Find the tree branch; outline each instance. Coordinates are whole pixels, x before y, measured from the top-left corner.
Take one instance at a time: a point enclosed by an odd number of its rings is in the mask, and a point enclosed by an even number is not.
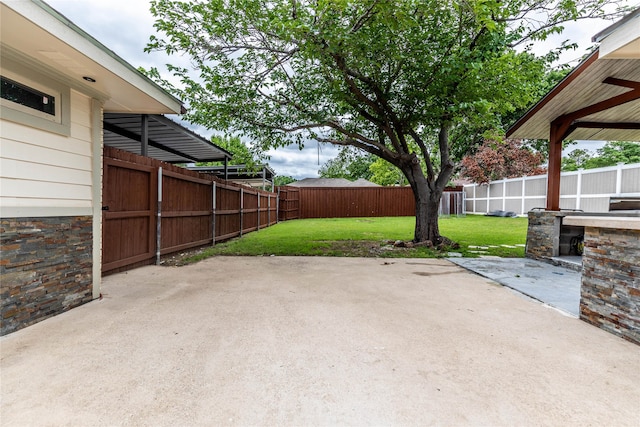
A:
[[[432,163],[430,154],[423,139],[421,138],[413,128],[409,129],[410,134],[414,140],[418,145],[424,158],[427,169],[427,177],[429,181],[433,181],[435,174]]]
[[[449,144],[449,132],[451,125],[449,122],[445,121],[441,125],[438,138],[441,160],[440,165],[441,163],[440,172],[436,180],[435,186],[438,191],[443,191],[453,171],[454,167],[450,157]]]

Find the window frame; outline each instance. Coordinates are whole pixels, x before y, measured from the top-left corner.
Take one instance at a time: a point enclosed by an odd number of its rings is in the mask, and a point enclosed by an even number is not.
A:
[[[0,75],[19,84],[54,97],[55,101],[55,116],[22,104],[14,102],[4,98],[0,98],[0,112],[2,119],[15,122],[32,127],[70,137],[70,88],[66,85],[29,66],[23,65],[8,58],[3,58]]]

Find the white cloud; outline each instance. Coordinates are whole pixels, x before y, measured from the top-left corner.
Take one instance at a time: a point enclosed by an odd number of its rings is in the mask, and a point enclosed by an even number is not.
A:
[[[271,157],[269,163],[278,175],[292,176],[297,179],[302,179],[308,177],[318,177],[318,170],[325,162],[337,156],[340,147],[329,145],[321,145],[319,152],[315,142],[310,142],[301,150],[295,144],[269,151],[268,153]]]

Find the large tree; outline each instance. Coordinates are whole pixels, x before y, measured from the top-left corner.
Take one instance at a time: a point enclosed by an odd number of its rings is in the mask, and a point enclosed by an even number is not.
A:
[[[450,0],[220,0],[198,1],[152,0],[151,7],[161,37],[152,37],[148,49],[189,56],[192,68],[168,67],[181,82],[173,87],[155,69],[148,72],[189,104],[188,120],[211,128],[236,131],[269,148],[312,140],[357,148],[381,158],[400,169],[413,189],[416,208],[415,241],[442,242],[438,226],[438,209],[442,192],[455,168],[451,150],[465,145],[469,135],[497,126],[502,116],[532,103],[549,57],[537,58],[526,50],[526,43],[557,31],[563,21],[599,14],[608,0]]]

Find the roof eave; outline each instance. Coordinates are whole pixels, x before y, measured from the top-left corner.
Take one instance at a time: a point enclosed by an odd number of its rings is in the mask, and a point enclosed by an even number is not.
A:
[[[28,0],[30,1],[6,2],[1,2],[6,6],[41,28],[45,29],[50,34],[71,48],[76,50],[92,60],[100,66],[110,71],[163,106],[165,114],[179,114],[185,110],[181,101],[166,91],[115,53],[54,9],[42,0]]]
[[[596,49],[575,68],[538,102],[532,107],[506,131],[506,137],[513,137],[514,133],[549,102],[574,80],[584,72],[590,65],[598,59],[599,53],[598,49]]]

